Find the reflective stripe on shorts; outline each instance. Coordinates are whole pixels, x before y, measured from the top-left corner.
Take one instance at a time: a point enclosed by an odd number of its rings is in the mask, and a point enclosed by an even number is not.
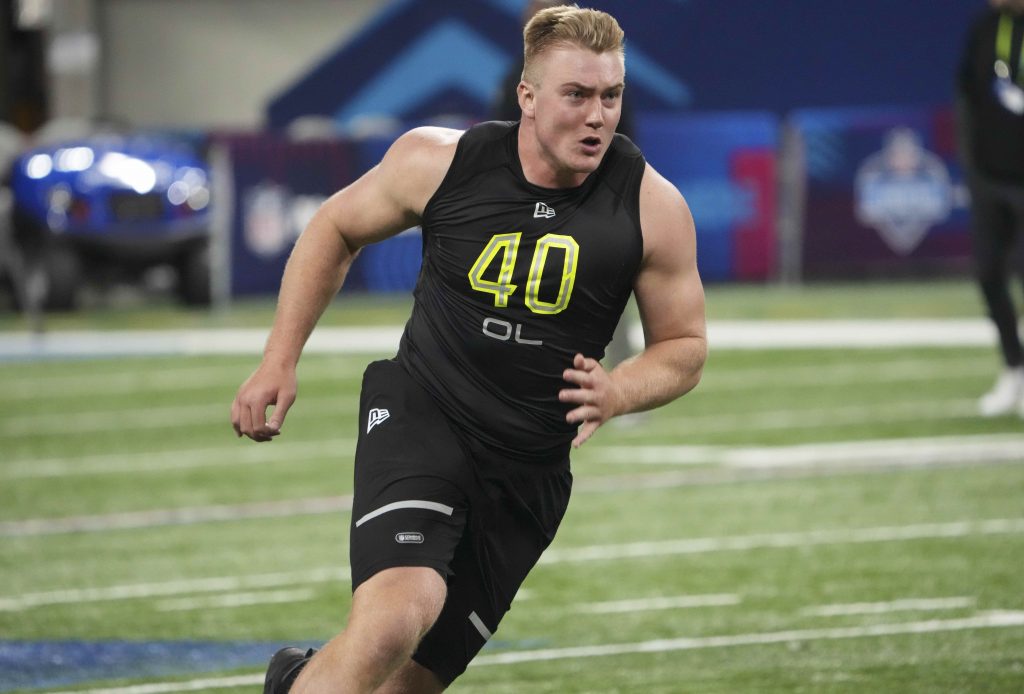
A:
[[[370,520],[386,513],[396,510],[414,508],[436,511],[448,516],[452,516],[454,508],[450,506],[436,502],[421,500],[408,500],[390,503],[368,513],[355,522],[355,526],[358,527]]]
[[[474,610],[469,616],[469,620],[472,624],[486,641],[490,639],[492,635],[491,631],[486,626]]]

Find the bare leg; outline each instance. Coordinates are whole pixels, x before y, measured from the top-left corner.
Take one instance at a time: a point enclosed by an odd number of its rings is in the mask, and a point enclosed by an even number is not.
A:
[[[402,567],[383,570],[358,587],[355,592],[347,626],[344,632],[330,641],[310,662],[302,672],[291,689],[292,694],[368,694],[375,691],[401,668],[407,668],[411,656],[419,642],[436,620],[443,606],[446,595],[445,581],[435,570],[422,567]]]
[[[444,691],[445,687],[434,673],[410,659],[406,664],[400,667],[381,687],[376,690],[374,694],[439,694]]]

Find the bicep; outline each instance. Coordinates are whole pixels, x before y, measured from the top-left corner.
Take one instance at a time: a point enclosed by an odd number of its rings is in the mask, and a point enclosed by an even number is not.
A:
[[[378,164],[357,180],[331,196],[322,206],[319,212],[338,232],[350,249],[354,251],[361,247],[387,238],[417,224],[418,216],[404,204],[396,191],[389,188],[388,177]]]
[[[419,223],[423,210],[431,196],[440,184],[453,158],[459,132],[436,128],[419,128],[404,134],[393,144],[380,162],[357,180],[332,196],[324,204],[319,213],[336,228],[350,249],[354,250],[396,234]]]
[[[692,216],[684,200],[672,185],[653,172],[656,179],[645,185],[641,193],[641,218],[645,247],[644,260],[634,285],[634,289],[644,329],[645,339],[648,345],[665,340],[690,337],[704,338],[706,333],[704,293],[696,262],[696,236]]]

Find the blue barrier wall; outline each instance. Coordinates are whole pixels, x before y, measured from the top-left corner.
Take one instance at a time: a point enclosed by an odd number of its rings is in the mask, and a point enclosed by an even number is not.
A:
[[[649,162],[686,195],[696,222],[698,238],[698,264],[706,280],[766,280],[776,275],[776,166],[779,120],[771,113],[754,113],[647,116],[638,121],[638,136],[648,154]],[[321,202],[378,162],[392,138],[349,141],[292,142],[273,134],[215,138],[230,154],[234,195],[231,231],[232,295],[276,293],[285,263],[295,241]],[[414,287],[420,268],[422,238],[416,229],[363,249],[347,277],[346,290],[407,291]]]
[[[230,292],[232,296],[270,294],[278,291],[283,270],[296,240],[318,208],[327,197],[348,184],[376,163],[391,142],[390,138],[357,142],[342,139],[304,142],[293,142],[272,133],[213,135],[212,141],[227,152],[230,162],[232,199],[228,203],[232,212],[229,231],[231,274]],[[346,290],[393,291],[413,289],[420,268],[421,240],[417,229],[363,249],[346,278]]]
[[[777,261],[776,213],[777,185],[776,169],[779,121],[774,114],[762,112],[734,112],[730,113],[646,116],[638,120],[638,139],[649,163],[678,188],[687,200],[694,218],[697,232],[698,265],[704,280],[763,280],[775,276]]]

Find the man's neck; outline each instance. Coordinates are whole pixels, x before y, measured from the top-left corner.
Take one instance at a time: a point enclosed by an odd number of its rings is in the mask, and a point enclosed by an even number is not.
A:
[[[520,122],[517,143],[519,158],[524,176],[529,183],[543,188],[572,188],[580,185],[587,179],[588,173],[576,172],[563,168],[559,168],[558,163],[542,149],[534,131],[532,122],[524,117]]]

